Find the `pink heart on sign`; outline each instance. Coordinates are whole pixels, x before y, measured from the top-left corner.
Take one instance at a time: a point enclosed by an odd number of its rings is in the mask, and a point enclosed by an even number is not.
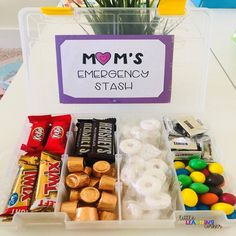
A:
[[[95,55],[97,60],[103,65],[104,65],[110,60],[111,56],[112,55],[108,52],[103,53],[99,52],[98,51]]]

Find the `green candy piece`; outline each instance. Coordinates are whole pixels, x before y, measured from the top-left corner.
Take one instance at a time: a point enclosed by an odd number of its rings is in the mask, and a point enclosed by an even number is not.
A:
[[[178,175],[178,180],[181,184],[181,187],[182,189],[188,187],[192,182],[191,178],[189,176],[185,175]]]
[[[193,156],[192,154],[189,158],[190,160],[195,159],[200,159],[201,157],[201,155],[195,154]]]
[[[205,168],[206,168],[207,164],[204,160],[198,159],[194,159],[190,160],[188,165],[195,170],[201,170]]]
[[[193,183],[188,187],[190,188],[196,192],[196,193],[201,194],[205,193],[209,191],[209,187],[207,185],[200,183]]]

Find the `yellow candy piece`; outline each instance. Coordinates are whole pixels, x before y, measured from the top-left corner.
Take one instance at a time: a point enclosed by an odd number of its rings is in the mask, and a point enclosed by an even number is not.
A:
[[[175,169],[177,170],[178,169],[185,168],[185,164],[183,162],[179,161],[175,161],[174,164]]]
[[[208,165],[208,169],[211,173],[222,174],[224,171],[223,166],[221,164],[217,163],[212,163]]]
[[[182,197],[185,205],[189,207],[194,207],[196,206],[198,201],[198,197],[196,193],[196,192],[189,188],[185,188],[185,189],[181,191]]]
[[[211,210],[220,210],[224,211],[226,215],[229,215],[233,213],[234,211],[234,207],[231,205],[227,203],[220,202],[215,204],[214,203],[211,207]]]
[[[191,173],[195,171],[195,170],[190,167],[191,166],[186,166],[185,169],[186,169]]]
[[[190,174],[190,178],[191,178],[193,182],[198,183],[204,183],[206,179],[205,175],[202,173],[198,171],[195,171]]]

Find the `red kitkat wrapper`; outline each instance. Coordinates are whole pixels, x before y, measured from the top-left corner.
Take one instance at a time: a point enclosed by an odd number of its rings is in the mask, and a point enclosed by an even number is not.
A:
[[[47,135],[49,132],[50,127],[50,123],[51,115],[45,115],[43,116],[29,116],[28,118],[30,123],[32,123],[30,134],[26,146],[24,143],[21,147],[22,150],[28,152],[38,152],[42,151],[47,139]]]
[[[67,139],[66,138],[66,134],[69,129],[71,120],[71,115],[63,115],[61,116],[56,116],[51,118],[52,123],[52,127],[46,144],[44,151],[54,154],[58,155],[62,155],[64,153]]]

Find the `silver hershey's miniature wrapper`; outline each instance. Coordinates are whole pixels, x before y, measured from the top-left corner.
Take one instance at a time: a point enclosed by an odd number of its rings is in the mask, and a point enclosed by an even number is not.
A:
[[[197,135],[204,134],[207,130],[204,126],[201,121],[196,119],[192,116],[183,116],[178,118],[177,121],[181,127],[185,130],[189,137],[193,137]]]
[[[168,117],[165,116],[163,119],[164,126],[169,135],[174,136],[180,137],[183,136],[183,135],[177,132],[174,128],[176,125],[177,120],[176,122],[176,120],[172,120]]]
[[[201,137],[197,139],[198,144],[199,143],[202,150],[202,159],[203,159],[207,162],[214,162],[213,158],[212,149],[212,144],[211,139],[208,135],[205,135],[201,136]]]
[[[195,140],[187,137],[177,137],[169,136],[169,140],[171,149],[173,151],[179,151],[183,150],[184,151],[199,151],[198,145],[197,144]]]

